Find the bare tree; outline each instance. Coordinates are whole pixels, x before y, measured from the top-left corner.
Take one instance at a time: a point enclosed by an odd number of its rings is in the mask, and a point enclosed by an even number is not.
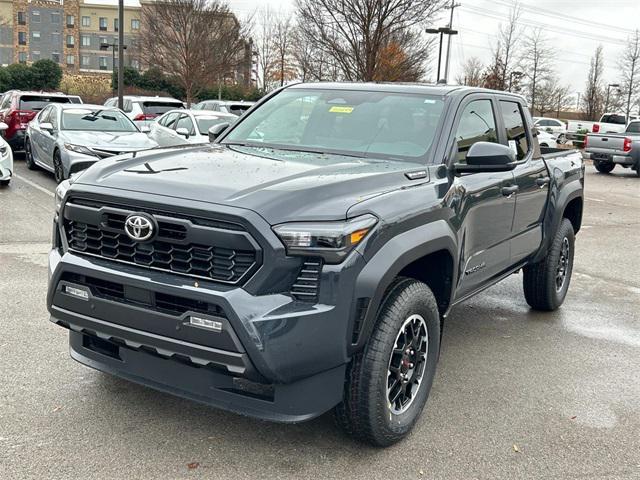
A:
[[[552,72],[553,56],[553,52],[546,37],[543,35],[542,30],[538,28],[529,33],[524,39],[522,63],[527,82],[527,89],[532,113],[536,113],[537,101],[536,95],[539,91],[540,84],[547,80]]]
[[[290,16],[282,17],[278,18],[273,26],[273,31],[272,39],[273,43],[274,63],[273,73],[277,76],[277,80],[280,86],[284,86],[285,80],[293,78],[295,74],[295,69],[293,68],[292,53],[293,29],[292,21]]]
[[[622,91],[626,97],[624,104],[624,110],[627,117],[629,117],[631,111],[631,107],[640,100],[640,31],[636,29],[634,33],[629,37],[627,46],[624,51],[619,61],[619,68],[622,79],[621,85]]]
[[[591,60],[584,94],[582,97],[582,102],[584,109],[584,115],[586,120],[597,120],[598,115],[602,113],[602,109],[604,97],[602,84],[603,80],[604,63],[603,54],[603,47],[599,44]]]
[[[258,15],[259,31],[256,42],[258,57],[258,62],[262,79],[262,88],[268,91],[268,79],[271,78],[271,69],[274,63],[275,58],[274,45],[274,28],[276,20],[274,12],[267,6],[262,8]]]
[[[471,57],[465,61],[462,69],[462,73],[456,77],[456,82],[459,84],[474,87],[479,87],[483,86],[483,74],[484,66],[480,60],[476,57]]]
[[[521,15],[520,5],[516,2],[514,6],[510,11],[507,24],[505,25],[500,25],[497,37],[497,44],[496,49],[501,55],[502,70],[500,78],[500,82],[503,90],[507,90],[508,77],[515,67],[515,61],[521,41],[521,36],[518,22]]]
[[[187,102],[189,105],[201,89],[211,84],[211,79],[223,80],[232,75],[234,71],[244,59],[247,43],[244,38],[244,28],[224,4],[217,0],[161,0],[156,2],[143,3],[142,12],[142,27],[140,39],[140,54],[145,65],[157,67],[167,75],[173,78],[184,88]]]
[[[570,93],[571,87],[567,85],[562,85],[556,75],[551,75],[538,84],[536,96],[537,111],[541,117],[553,112],[559,118],[560,111],[570,106],[572,99]]]
[[[324,52],[339,66],[340,76],[351,81],[380,79],[384,53],[388,54],[393,41],[406,57],[402,64],[407,65],[422,66],[428,57],[428,42],[414,31],[429,19],[443,6],[443,0],[297,0],[297,16],[300,29],[315,48]]]

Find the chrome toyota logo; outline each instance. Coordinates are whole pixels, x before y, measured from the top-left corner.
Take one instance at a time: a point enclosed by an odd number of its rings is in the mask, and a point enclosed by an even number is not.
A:
[[[155,234],[154,222],[150,217],[140,214],[133,214],[126,217],[124,228],[127,235],[132,239],[139,242],[148,240]]]

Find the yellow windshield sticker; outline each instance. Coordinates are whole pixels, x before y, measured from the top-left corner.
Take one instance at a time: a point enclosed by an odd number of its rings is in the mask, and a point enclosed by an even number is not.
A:
[[[352,113],[354,109],[354,107],[340,106],[332,106],[329,111],[329,112],[334,113]]]

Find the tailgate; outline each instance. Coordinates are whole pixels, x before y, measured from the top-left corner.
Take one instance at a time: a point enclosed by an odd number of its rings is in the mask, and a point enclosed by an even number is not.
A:
[[[604,135],[588,134],[588,144],[587,149],[589,152],[616,153],[622,153],[624,144],[625,137],[620,135]]]

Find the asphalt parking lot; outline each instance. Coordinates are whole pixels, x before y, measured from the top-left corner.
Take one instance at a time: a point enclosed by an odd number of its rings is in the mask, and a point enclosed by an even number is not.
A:
[[[445,326],[442,355],[428,406],[413,434],[404,442],[385,450],[363,446],[337,431],[330,413],[303,425],[280,425],[252,420],[150,390],[79,365],[68,357],[67,332],[49,322],[46,309],[47,257],[51,233],[54,181],[48,173],[28,171],[19,156],[12,186],[0,190],[0,479],[51,478],[154,478],[431,479],[570,479],[574,478],[621,479],[640,478],[640,181],[631,170],[616,169],[612,175],[600,175],[589,165],[586,180],[586,201],[583,228],[578,235],[574,275],[567,300],[561,310],[549,314],[530,311],[521,292],[521,278],[518,274],[453,310]]]

